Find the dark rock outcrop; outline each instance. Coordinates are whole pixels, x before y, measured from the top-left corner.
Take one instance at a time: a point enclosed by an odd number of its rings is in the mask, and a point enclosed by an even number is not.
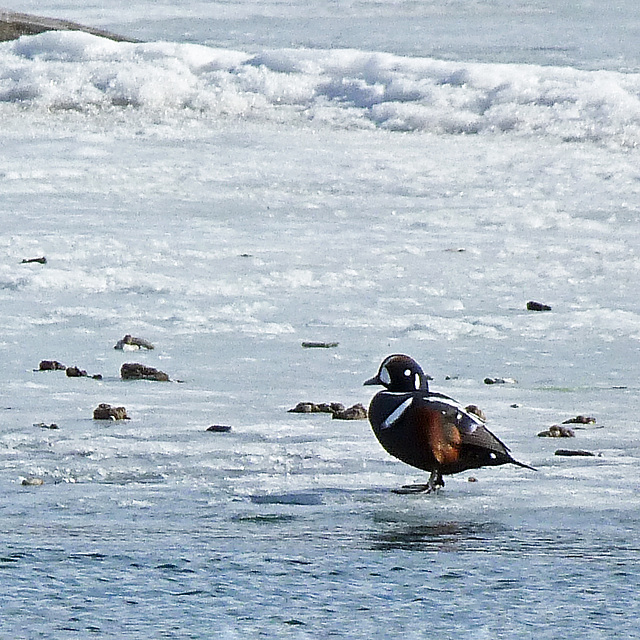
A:
[[[80,24],[65,20],[44,17],[4,10],[0,10],[0,41],[13,40],[26,35],[36,35],[43,32],[55,30],[72,31],[79,31],[121,42],[138,42],[135,40],[104,30],[88,27]]]

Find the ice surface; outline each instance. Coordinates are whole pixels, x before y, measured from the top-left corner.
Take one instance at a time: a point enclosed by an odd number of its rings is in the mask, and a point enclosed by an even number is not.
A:
[[[144,45],[115,43],[76,33],[50,33],[0,45],[3,145],[0,157],[0,357],[3,364],[0,438],[1,634],[13,637],[211,637],[594,638],[637,637],[639,433],[635,413],[639,374],[638,239],[638,74],[599,64],[599,48],[573,68],[504,62],[501,56],[453,60],[358,44],[348,49],[244,46],[214,47],[157,33]],[[367,403],[374,391],[361,385],[391,352],[410,352],[434,378],[432,388],[484,409],[492,430],[538,473],[514,467],[488,468],[450,478],[439,496],[396,496],[390,489],[425,476],[387,456],[365,423],[286,413],[297,401]],[[579,413],[597,417],[570,441],[535,437],[538,432]],[[133,359],[166,371],[174,382],[121,381],[120,365]],[[171,18],[179,5],[128,6],[122,21]],[[64,371],[33,371],[46,358],[104,375],[102,380],[66,377]],[[126,406],[131,421],[92,421],[92,411],[100,402]],[[114,30],[118,16],[91,21],[99,9],[90,4],[61,16]],[[154,351],[122,352],[112,346],[127,333],[151,340]],[[246,12],[284,15],[288,5],[246,3]],[[560,458],[553,451],[575,447],[599,454],[590,458]],[[302,341],[340,342],[336,349],[303,349]],[[487,376],[515,378],[518,384],[484,385]],[[548,303],[550,312],[526,311],[528,299]],[[401,42],[403,22],[390,22],[389,34]],[[25,477],[41,477],[42,487],[22,487]],[[229,433],[206,432],[210,424],[231,425]],[[44,255],[47,264],[21,262]],[[475,2],[476,15],[490,9]]]

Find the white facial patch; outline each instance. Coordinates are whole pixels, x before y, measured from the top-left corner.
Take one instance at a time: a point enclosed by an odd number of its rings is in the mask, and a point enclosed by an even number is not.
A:
[[[385,385],[389,385],[391,382],[391,378],[388,370],[385,365],[381,370],[379,376],[380,381]]]
[[[386,429],[393,426],[394,424],[404,413],[411,405],[413,403],[413,399],[414,398],[410,397],[403,402],[383,421],[381,425],[381,429]]]
[[[414,385],[416,390],[420,389],[421,379],[420,374],[416,372],[414,380]]]

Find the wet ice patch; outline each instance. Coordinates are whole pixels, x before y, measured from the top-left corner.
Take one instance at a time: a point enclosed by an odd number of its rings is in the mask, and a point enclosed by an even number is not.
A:
[[[292,505],[311,506],[323,504],[322,496],[318,493],[302,492],[293,492],[293,493],[254,495],[250,496],[251,502],[255,504],[288,505]]]

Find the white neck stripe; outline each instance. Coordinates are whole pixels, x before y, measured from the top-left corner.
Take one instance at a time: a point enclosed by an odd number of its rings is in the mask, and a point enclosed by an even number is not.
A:
[[[414,399],[413,397],[410,397],[403,402],[383,421],[381,425],[381,429],[386,429],[392,426],[403,414],[411,405]]]

